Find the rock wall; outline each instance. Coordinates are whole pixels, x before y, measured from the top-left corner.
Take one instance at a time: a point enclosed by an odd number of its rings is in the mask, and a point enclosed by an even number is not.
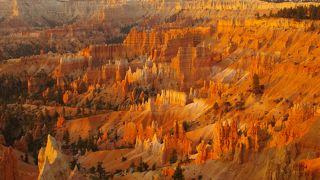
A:
[[[154,99],[153,97],[149,98],[147,102],[143,102],[142,104],[132,105],[130,108],[131,111],[143,111],[145,110],[153,112],[163,112],[169,109],[170,107],[175,106],[179,106],[181,107],[186,105],[188,101],[188,97],[186,93],[172,90],[162,90],[161,93],[157,94],[157,95]]]
[[[67,55],[62,57],[61,57],[60,61],[59,70],[61,73],[62,74],[70,74],[77,71],[86,69],[88,66],[88,59],[85,57],[81,55]]]
[[[109,45],[93,45],[89,47],[89,54],[92,58],[92,67],[98,67],[106,63],[110,60],[121,59],[126,58],[130,58],[134,57],[133,51],[129,48],[125,46],[122,44],[111,44]]]
[[[18,160],[12,148],[10,146],[9,148],[5,148],[2,155],[0,157],[0,167],[1,179],[4,180],[17,180],[21,178],[23,178],[19,176],[18,169]]]
[[[129,84],[133,84],[138,83],[143,85],[147,85],[150,84],[159,77],[157,65],[156,64],[151,62],[152,61],[147,61],[143,67],[144,68],[137,68],[134,73],[130,66],[129,70],[126,73],[126,78]]]
[[[128,35],[124,42],[124,45],[131,48],[138,54],[142,55],[147,54],[151,55],[153,60],[159,62],[169,62],[172,58],[176,56],[178,51],[180,47],[184,46],[188,47],[189,46],[194,47],[201,42],[204,38],[208,36],[212,33],[212,29],[209,27],[198,27],[194,28],[186,28],[165,30],[153,31],[140,31],[136,29],[132,30]]]
[[[214,60],[209,48],[201,47],[180,47],[176,56],[176,57],[173,58],[171,62],[171,66],[175,71],[177,75],[177,79],[181,79],[179,80],[182,81],[184,86],[188,89],[190,87],[194,85],[194,82],[200,79],[206,79],[208,78],[208,74],[210,74],[211,68],[215,61]]]

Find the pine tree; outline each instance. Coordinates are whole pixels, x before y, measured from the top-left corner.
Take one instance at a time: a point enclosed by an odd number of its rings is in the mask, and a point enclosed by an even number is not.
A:
[[[69,130],[66,130],[63,135],[63,140],[65,143],[66,148],[70,147],[69,146],[70,140],[70,135],[68,131]]]
[[[215,111],[218,111],[219,110],[219,106],[217,102],[216,101],[213,107]]]
[[[102,167],[102,162],[98,162],[96,170],[97,174],[98,172],[99,178],[100,179],[105,179],[106,177],[106,172],[103,166]]]
[[[256,74],[254,74],[252,82],[252,90],[255,95],[256,93],[256,95],[261,93],[260,83],[259,76]]]
[[[180,165],[178,165],[172,177],[174,180],[184,180],[185,178],[184,177],[182,167],[181,169]]]

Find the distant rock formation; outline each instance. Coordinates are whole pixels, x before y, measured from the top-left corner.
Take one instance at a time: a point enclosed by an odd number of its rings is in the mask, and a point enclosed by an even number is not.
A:
[[[189,46],[194,47],[200,43],[204,38],[209,36],[212,32],[212,29],[209,27],[199,27],[195,28],[191,28],[173,29],[161,31],[156,31],[158,32],[152,31],[148,32],[136,30],[132,30],[128,35],[123,44],[134,51],[138,54],[142,55],[147,54],[151,56],[154,61],[161,62],[169,62],[172,58],[176,56],[178,51],[180,47],[187,47]]]
[[[65,118],[63,116],[59,116],[56,124],[56,127],[59,128],[63,127],[63,126],[65,123]]]
[[[184,106],[187,104],[188,98],[188,97],[186,93],[173,90],[163,90],[154,98],[149,98],[147,102],[143,102],[142,104],[132,105],[130,108],[131,111],[142,111],[147,110],[152,112],[161,111],[166,111],[169,107],[174,106]]]
[[[128,58],[133,58],[134,56],[133,51],[129,48],[125,46],[122,44],[111,44],[109,45],[93,45],[91,46],[87,49],[88,53],[92,58],[91,67],[98,67],[106,63],[110,60]]]
[[[88,60],[85,56],[79,55],[66,55],[60,59],[60,63],[59,70],[61,74],[68,74],[81,70],[83,70],[88,67]]]
[[[216,61],[213,61],[210,51],[210,49],[206,47],[180,47],[178,51],[176,56],[172,59],[171,63],[171,67],[176,71],[177,77],[183,84],[185,87],[188,83],[189,85],[186,87],[190,87],[197,80],[201,79],[206,79],[211,70],[210,68],[213,64]]]

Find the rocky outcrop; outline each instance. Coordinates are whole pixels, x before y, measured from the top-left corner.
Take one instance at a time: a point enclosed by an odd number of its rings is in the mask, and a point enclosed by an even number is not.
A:
[[[102,73],[101,71],[102,75],[101,80],[104,81],[111,80],[109,79],[115,78],[116,70],[116,69],[115,65],[111,64],[111,62],[108,63],[102,66]]]
[[[207,75],[210,73],[211,69],[210,69],[214,62],[215,62],[212,58],[212,56],[209,48],[201,47],[180,47],[177,53],[176,57],[173,58],[171,62],[171,67],[175,70],[177,77],[183,84],[187,89],[193,85],[195,81],[196,81],[202,78],[203,79],[207,79]]]
[[[128,61],[123,59],[122,59],[118,61],[116,61],[116,79],[117,81],[121,81],[124,80],[126,73],[126,72],[128,68]]]
[[[217,122],[214,126],[213,134],[213,138],[211,142],[207,144],[204,140],[198,144],[196,148],[197,152],[197,156],[195,162],[199,164],[203,163],[209,159],[219,159],[228,161],[232,161],[239,164],[246,162],[248,162],[252,154],[260,152],[265,146],[269,135],[267,131],[267,127],[263,127],[258,123],[251,122],[251,123],[248,127],[244,129],[239,127],[240,125],[235,121],[223,121],[221,122]]]
[[[123,140],[124,142],[132,145],[136,143],[135,141],[136,141],[137,136],[139,129],[140,129],[143,127],[137,128],[136,124],[132,122],[127,122],[129,123],[126,123],[124,127],[124,131]]]
[[[192,141],[187,138],[183,129],[182,124],[175,121],[174,124],[173,134],[162,135],[162,129],[158,130],[158,129],[153,121],[151,127],[148,127],[144,130],[140,128],[136,128],[138,132],[136,133],[135,150],[140,153],[145,152],[147,153],[155,159],[160,163],[165,164],[169,162],[173,158],[178,158],[175,160],[183,160],[187,159],[191,152],[191,145]],[[131,122],[131,129],[135,127]],[[162,144],[160,139],[162,139]]]
[[[153,112],[161,112],[165,111],[169,108],[173,106],[184,106],[186,105],[188,101],[188,97],[186,93],[173,90],[162,90],[161,93],[157,94],[157,95],[154,99],[153,97],[149,98],[147,102],[143,102],[142,104],[132,105],[130,108],[131,111],[142,111],[147,110]]]
[[[149,142],[155,140],[155,136],[159,136],[158,137],[162,136],[162,128],[158,128],[157,123],[153,121],[152,121],[151,125],[148,126],[144,128],[141,123],[137,124],[133,122],[129,122],[125,124],[124,129],[123,139],[124,143],[132,145],[136,144],[135,145],[139,147],[140,147],[144,140],[149,141]]]
[[[180,47],[187,47],[189,46],[194,47],[200,43],[204,38],[209,36],[212,32],[212,29],[209,27],[199,27],[195,28],[191,28],[173,29],[154,32],[153,31],[147,32],[135,30],[132,30],[128,35],[124,42],[124,45],[134,50],[136,53],[141,55],[148,54],[151,56],[154,61],[161,62],[169,62],[172,58],[176,56],[178,51]]]
[[[164,136],[163,141],[164,146],[163,148],[162,163],[166,163],[172,160],[173,156],[176,156],[173,154],[176,154],[177,158],[177,160],[184,160],[188,159],[192,149],[191,147],[192,141],[190,140],[186,137],[181,125],[179,125],[180,127],[180,131],[179,132],[175,132],[173,136]]]
[[[164,149],[164,144],[161,144],[158,139],[156,134],[155,133],[152,139],[149,138],[142,141],[140,138],[137,138],[135,146],[135,150],[138,152],[147,152],[149,156],[150,155],[154,157],[154,159],[157,159],[157,161],[161,162],[164,155],[163,153]]]
[[[143,67],[144,68],[137,68],[134,73],[130,66],[129,70],[126,73],[126,78],[129,84],[136,84],[138,83],[145,86],[151,83],[159,77],[158,69],[156,64],[151,62],[152,61],[147,60],[147,61]]]
[[[63,116],[59,116],[57,121],[56,126],[58,128],[62,128],[64,126],[65,122],[65,118]]]
[[[129,48],[125,46],[122,44],[111,44],[109,45],[96,45],[90,46],[88,51],[89,54],[92,58],[90,65],[90,67],[98,67],[106,63],[110,60],[120,59],[129,58],[133,58],[134,56],[133,51]]]
[[[233,160],[233,155],[235,151],[236,145],[238,140],[237,127],[237,123],[233,121],[234,122],[221,122],[216,124],[214,132],[213,147],[213,151],[212,158],[222,159],[229,160]]]
[[[195,163],[200,164],[204,163],[204,162],[212,157],[210,157],[211,155],[212,149],[211,145],[208,144],[203,141],[201,141],[201,143],[197,145],[196,149],[197,151],[197,155],[195,161]]]
[[[80,70],[82,70],[88,67],[88,59],[85,57],[81,55],[66,55],[60,59],[60,63],[59,70],[61,74],[70,74]]]
[[[278,145],[287,144],[295,140],[296,139],[301,138],[309,128],[307,127],[302,128],[301,126],[298,126],[309,120],[309,121],[312,120],[315,115],[316,109],[312,105],[308,104],[295,104],[289,111],[288,115],[289,115],[288,119],[284,124],[283,130],[278,134],[275,134],[275,138],[274,145]]]
[[[174,105],[178,105],[182,106],[186,105],[187,101],[187,96],[184,92],[180,92],[172,90],[162,90],[161,94],[159,94],[157,95],[155,103],[163,106]]]
[[[69,176],[70,172],[68,163],[65,159],[64,156],[61,152],[61,148],[59,144],[52,136],[48,135],[47,142],[47,144],[45,148],[41,148],[38,155],[38,165],[40,173],[39,172],[38,180],[53,180],[58,179],[67,180]]]

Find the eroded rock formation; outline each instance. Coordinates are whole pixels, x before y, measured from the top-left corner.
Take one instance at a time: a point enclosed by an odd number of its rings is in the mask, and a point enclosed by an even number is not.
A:
[[[61,148],[59,144],[52,136],[48,135],[47,142],[47,144],[45,148],[41,148],[39,152],[38,159],[38,165],[40,173],[38,177],[39,180],[45,180],[43,179],[53,180],[58,178],[61,179],[68,179],[70,173],[69,166],[67,162],[64,158],[64,156],[61,152]]]
[[[18,171],[18,160],[16,156],[16,155],[11,147],[7,148],[4,148],[2,155],[0,157],[0,165],[1,179],[6,180],[16,180],[20,178]]]

